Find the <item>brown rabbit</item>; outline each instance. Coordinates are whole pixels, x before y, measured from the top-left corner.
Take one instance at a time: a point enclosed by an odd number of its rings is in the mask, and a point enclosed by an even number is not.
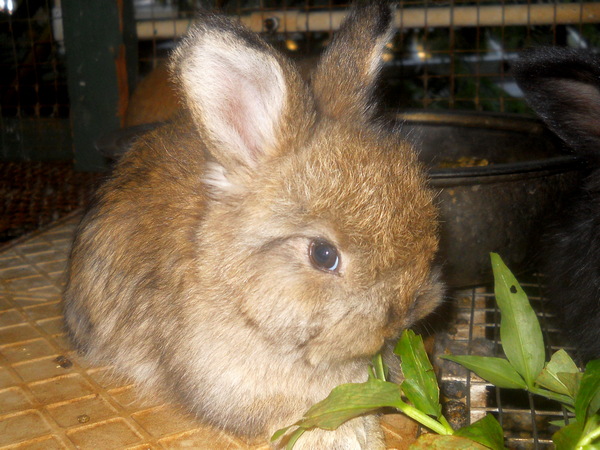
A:
[[[129,127],[166,121],[172,118],[177,112],[180,106],[176,90],[171,81],[167,64],[161,63],[138,83],[129,101],[125,116],[124,126]]]
[[[365,381],[370,357],[407,327],[433,310],[442,294],[436,271],[430,268],[437,246],[436,209],[414,152],[399,134],[369,122],[375,108],[370,96],[381,64],[381,50],[391,35],[391,10],[381,3],[353,9],[318,65],[309,87],[290,63],[255,34],[222,16],[204,14],[174,54],[170,66],[186,106],[178,119],[141,137],[124,156],[79,226],[73,249],[65,298],[66,323],[74,345],[92,361],[107,363],[147,387],[166,389],[202,420],[244,437],[266,439],[279,428],[297,421],[308,407],[327,396],[331,389],[340,383]],[[352,420],[334,432],[310,430],[298,442],[298,448],[379,448],[384,444],[375,415]]]

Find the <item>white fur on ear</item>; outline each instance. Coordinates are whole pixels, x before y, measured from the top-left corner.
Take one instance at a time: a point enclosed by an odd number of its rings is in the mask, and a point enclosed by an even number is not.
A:
[[[213,146],[210,150],[214,157],[229,171],[231,164],[242,164],[247,167],[254,167],[276,142],[287,91],[282,69],[276,58],[228,30],[207,30],[201,29],[189,35],[187,44],[179,50],[177,71],[188,106],[192,111],[194,119],[208,134]]]
[[[203,183],[208,187],[208,192],[216,198],[225,195],[233,196],[240,195],[243,191],[243,187],[238,184],[227,172],[225,168],[220,163],[214,162],[207,162],[206,170],[202,179]]]

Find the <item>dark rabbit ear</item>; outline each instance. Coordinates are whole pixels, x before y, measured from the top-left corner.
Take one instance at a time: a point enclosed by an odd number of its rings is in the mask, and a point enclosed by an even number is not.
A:
[[[382,54],[385,45],[393,35],[392,19],[393,15],[389,5],[381,1],[369,5],[353,7],[332,40],[315,71],[312,81],[314,91],[320,110],[330,117],[364,121],[370,118],[374,109],[372,98],[374,84],[382,66]]]
[[[532,49],[523,53],[513,68],[513,74],[528,103],[555,133],[577,152],[596,159],[600,158],[600,58],[589,51],[554,47]]]
[[[175,52],[170,63],[170,70],[177,81],[185,103],[207,146],[208,151],[219,164],[222,177],[218,182],[223,188],[227,183],[227,177],[232,173],[252,170],[278,151],[285,111],[289,109],[289,104],[303,87],[298,76],[273,48],[256,35],[237,23],[220,16],[205,14],[200,16],[198,21]]]

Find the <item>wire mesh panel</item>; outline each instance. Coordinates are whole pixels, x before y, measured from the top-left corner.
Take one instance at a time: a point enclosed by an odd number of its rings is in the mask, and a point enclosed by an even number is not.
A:
[[[507,447],[513,449],[548,449],[554,447],[551,437],[559,428],[550,422],[569,419],[565,410],[557,403],[530,394],[525,391],[496,388],[462,367],[446,360],[435,358],[441,389],[445,402],[445,412],[453,424],[462,426],[480,419],[490,412],[496,417],[504,430]],[[435,356],[449,354],[458,355],[503,356],[500,340],[500,315],[494,299],[493,288],[489,286],[482,286],[470,289],[452,292],[453,318],[447,332],[437,333]],[[547,359],[560,348],[565,348],[565,341],[556,326],[557,319],[548,308],[544,294],[543,276],[526,274],[519,276],[522,286],[527,293],[540,322],[546,346]],[[567,347],[567,352],[573,354],[572,349]]]
[[[58,13],[56,8],[50,0],[15,0],[0,2],[0,97],[1,101],[0,128],[1,158],[6,159],[55,159],[68,158],[70,154],[70,141],[68,120],[69,114],[69,103],[66,84],[65,56],[55,34],[57,23],[52,19]]]
[[[399,31],[384,56],[387,62],[381,96],[388,108],[415,108],[460,109],[502,112],[522,112],[526,110],[520,94],[510,75],[510,65],[521,50],[529,46],[554,45],[596,48],[598,42],[600,4],[579,2],[541,4],[527,1],[500,2],[491,0],[439,2],[427,0],[409,1],[404,0],[397,3],[396,23]],[[138,36],[140,40],[140,74],[147,73],[173,44],[168,38],[176,38],[186,30],[193,17],[190,11],[200,6],[217,8],[236,16],[256,31],[263,32],[279,48],[302,59],[321,51],[340,22],[348,5],[343,3],[310,1],[268,2],[243,1],[239,0],[208,5],[204,2],[143,2],[144,14],[138,13]]]

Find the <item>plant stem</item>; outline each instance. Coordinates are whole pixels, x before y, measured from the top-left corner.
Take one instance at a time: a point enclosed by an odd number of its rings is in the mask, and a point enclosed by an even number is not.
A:
[[[446,419],[442,413],[439,418],[439,422],[443,424],[448,430],[453,430],[453,429]]]
[[[454,434],[454,430],[450,426],[445,419],[443,419],[445,423],[441,423],[433,418],[412,406],[399,400],[394,406],[403,413],[438,434],[443,435],[450,435]]]
[[[574,406],[574,399],[569,396],[561,394],[556,393],[545,389],[534,387],[529,387],[528,390],[533,394],[539,395],[559,402],[569,406]]]
[[[575,447],[577,449],[583,448],[587,445],[589,445],[593,443],[593,441],[600,437],[600,427],[598,427],[591,432],[584,435],[579,441]]]
[[[302,435],[306,430],[302,428],[298,428],[290,437],[290,438],[286,446],[286,450],[292,450],[294,446],[297,441]]]
[[[385,370],[383,361],[381,353],[377,353],[373,358],[372,362],[376,378],[382,381],[386,381],[385,376]]]

